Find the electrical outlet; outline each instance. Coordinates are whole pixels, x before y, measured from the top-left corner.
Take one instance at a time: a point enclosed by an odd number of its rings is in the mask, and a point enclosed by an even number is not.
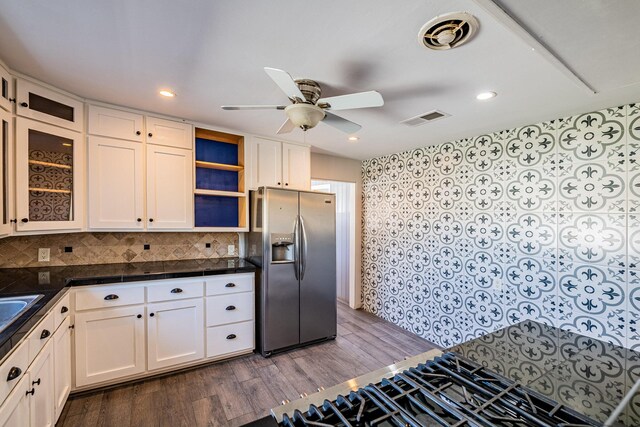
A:
[[[499,290],[501,290],[503,286],[503,282],[502,279],[498,278],[495,278],[493,281],[493,285],[494,289]]]
[[[228,245],[228,253],[229,255],[233,255],[235,252],[235,245]]]
[[[43,272],[39,272],[38,275],[38,283],[41,285],[46,285],[50,284],[50,273],[49,271],[45,271]]]
[[[41,262],[49,262],[50,260],[50,248],[39,248],[38,253],[38,261]]]

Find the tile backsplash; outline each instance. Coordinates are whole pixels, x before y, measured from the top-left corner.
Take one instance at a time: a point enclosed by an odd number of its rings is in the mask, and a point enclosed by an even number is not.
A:
[[[10,237],[0,240],[0,268],[58,266],[86,264],[105,264],[114,263],[216,258],[234,256],[238,256],[238,233],[177,232],[157,233],[140,233],[106,232],[96,233],[86,232],[84,233],[54,234]],[[38,248],[50,248],[50,262],[38,262]],[[228,245],[234,245],[235,249],[234,254],[228,254]]]
[[[363,161],[363,308],[446,347],[530,318],[630,348],[640,349],[640,142],[640,103],[550,121]]]

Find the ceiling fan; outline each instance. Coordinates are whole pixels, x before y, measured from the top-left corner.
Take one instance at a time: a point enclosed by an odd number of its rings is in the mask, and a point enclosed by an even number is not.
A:
[[[284,110],[288,118],[278,130],[277,134],[290,133],[296,126],[305,131],[314,127],[321,121],[337,129],[349,134],[354,133],[361,129],[360,125],[329,112],[332,111],[383,106],[384,102],[382,96],[377,91],[369,91],[325,98],[321,98],[321,87],[317,82],[307,79],[294,79],[285,71],[273,68],[265,67],[265,71],[287,96],[293,104],[287,106],[279,105],[234,105],[222,106],[222,110],[250,110],[269,109]]]

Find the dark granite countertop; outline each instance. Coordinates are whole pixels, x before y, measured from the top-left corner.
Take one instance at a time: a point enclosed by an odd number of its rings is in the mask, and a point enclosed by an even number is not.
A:
[[[451,348],[447,351],[454,351],[504,376],[532,389],[597,421],[604,423],[618,404],[640,377],[640,353],[595,339],[569,332],[532,321],[525,321]],[[640,426],[640,393],[636,393],[630,403],[617,421],[619,426]]]
[[[5,297],[38,294],[44,295],[36,303],[4,330],[0,334],[0,360],[4,358],[29,332],[46,313],[68,290],[68,286],[77,286],[179,278],[183,278],[256,271],[256,267],[244,259],[236,258],[221,258],[219,259],[210,259],[137,263],[83,265],[60,267],[47,267],[0,269],[0,298]]]

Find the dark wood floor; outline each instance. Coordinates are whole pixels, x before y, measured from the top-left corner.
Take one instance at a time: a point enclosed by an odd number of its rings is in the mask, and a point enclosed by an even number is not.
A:
[[[436,347],[432,344],[396,326],[366,312],[353,310],[339,303],[338,318],[338,336],[336,340],[274,356],[267,359],[255,354],[229,361],[215,364],[162,378],[149,380],[105,391],[69,398],[57,426],[238,426],[268,414],[270,408],[278,406],[283,399],[295,400],[302,393],[312,394],[321,386],[325,388]]]

